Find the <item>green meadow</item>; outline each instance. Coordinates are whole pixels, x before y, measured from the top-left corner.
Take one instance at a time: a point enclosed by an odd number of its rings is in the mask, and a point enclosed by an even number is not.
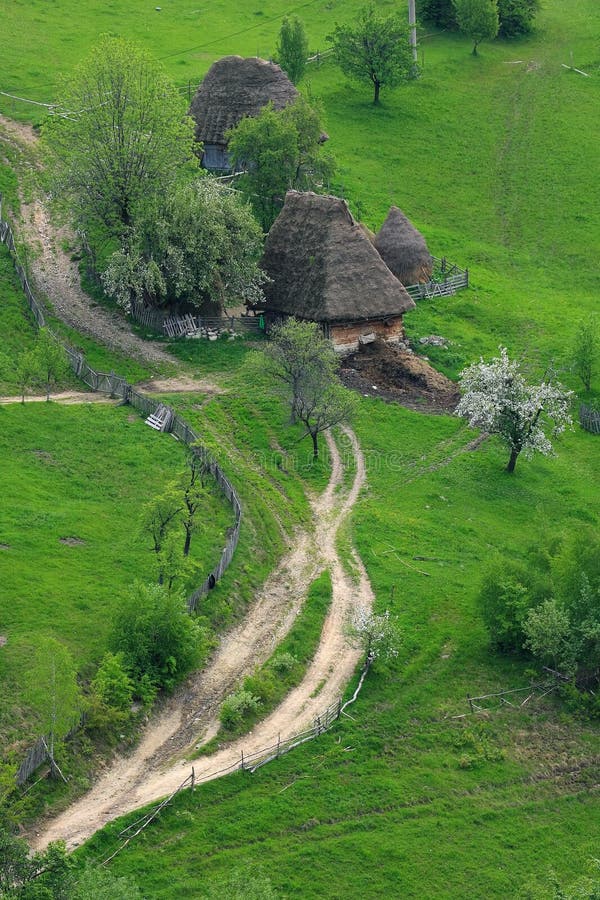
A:
[[[485,716],[468,717],[467,696],[527,685],[529,660],[493,655],[475,602],[483,566],[497,551],[517,560],[541,540],[598,526],[599,439],[576,428],[556,441],[556,457],[519,460],[514,476],[505,475],[506,453],[494,438],[465,451],[474,434],[453,417],[427,416],[363,397],[353,424],[368,462],[368,487],[355,509],[350,531],[373,582],[378,608],[396,615],[404,638],[398,659],[370,674],[357,703],[333,731],[252,775],[246,773],[208,784],[178,799],[110,865],[118,873],[133,873],[148,897],[227,896],[227,877],[267,876],[279,897],[519,897],[534,879],[547,885],[551,868],[567,884],[585,872],[597,848],[599,725],[574,718],[551,694],[522,708],[499,706]],[[580,318],[597,308],[600,247],[600,199],[595,189],[600,81],[600,9],[594,0],[545,0],[531,38],[483,45],[474,59],[469,41],[448,33],[426,33],[421,40],[422,78],[383,96],[380,109],[370,106],[370,89],[347,83],[328,60],[309,70],[303,88],[322,102],[338,172],[331,186],[372,229],[380,226],[391,203],[399,205],[424,234],[433,253],[470,268],[471,288],[452,297],[423,303],[404,320],[410,337],[441,333],[451,341],[449,350],[431,349],[430,358],[453,378],[462,366],[505,345],[536,375],[551,363],[571,389],[579,389],[569,367],[570,342]],[[202,611],[221,625],[238,614],[284,549],[292,526],[308,520],[307,491],[323,488],[328,461],[313,470],[295,432],[245,361],[252,349],[240,344],[187,342],[172,347],[190,371],[217,379],[226,392],[206,398],[180,396],[172,400],[212,448],[240,492],[246,513],[234,563]],[[140,2],[0,2],[5,48],[0,89],[49,103],[56,98],[60,71],[76,63],[102,32],[122,33],[141,42],[161,59],[186,96],[214,59],[227,53],[270,56],[286,4],[276,2],[240,8],[225,0],[200,9],[192,2],[167,3],[160,11]],[[314,50],[325,48],[325,35],[363,4],[328,0],[298,6]],[[115,848],[122,820],[95,836],[78,855],[99,860]],[[1,98],[1,112],[39,123],[39,109]],[[39,444],[22,444],[19,466],[43,466],[25,452]],[[81,652],[92,657],[97,635],[81,638]],[[119,435],[127,433],[125,411],[105,410],[98,416],[121,415]],[[15,423],[2,429],[8,444],[19,432]],[[571,58],[589,79],[562,68]],[[8,326],[2,341],[15,341],[13,326]],[[40,424],[52,413],[39,406]],[[63,550],[84,557],[86,547]],[[35,491],[30,477],[19,490]],[[42,525],[64,531],[60,520]],[[79,464],[69,464],[77,484]],[[140,423],[134,446],[146,433]]]

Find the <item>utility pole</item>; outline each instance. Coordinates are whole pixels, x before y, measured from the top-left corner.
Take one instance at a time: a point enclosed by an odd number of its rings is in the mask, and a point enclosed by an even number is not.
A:
[[[416,17],[415,0],[408,0],[409,27],[410,31],[410,43],[414,64],[417,65],[417,46],[416,23]]]

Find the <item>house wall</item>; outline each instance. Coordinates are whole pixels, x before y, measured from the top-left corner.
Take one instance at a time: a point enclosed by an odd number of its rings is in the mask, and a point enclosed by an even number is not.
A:
[[[351,323],[337,324],[329,326],[329,336],[332,341],[337,352],[344,354],[354,352],[359,348],[359,337],[374,334],[378,338],[390,343],[396,343],[404,338],[404,330],[402,316],[380,320],[369,320],[358,323]]]

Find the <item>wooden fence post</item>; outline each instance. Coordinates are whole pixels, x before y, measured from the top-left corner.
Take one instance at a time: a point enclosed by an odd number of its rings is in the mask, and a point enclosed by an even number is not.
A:
[[[471,713],[475,712],[474,711],[473,702],[470,696],[468,695],[467,694],[467,699],[469,704]]]
[[[241,750],[241,768],[243,771],[244,767],[244,757],[243,750]]]
[[[195,787],[195,770],[194,766],[192,766],[191,777],[191,790],[193,794]]]

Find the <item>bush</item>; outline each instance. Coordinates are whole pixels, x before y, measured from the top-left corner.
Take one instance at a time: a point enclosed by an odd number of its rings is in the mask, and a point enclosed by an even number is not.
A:
[[[418,7],[418,13],[419,17],[431,24],[441,28],[453,29],[457,29],[456,16],[452,0],[420,0]]]
[[[499,35],[503,37],[514,37],[531,33],[535,16],[540,7],[539,0],[498,0],[498,9],[500,22]]]
[[[126,670],[122,653],[115,654],[107,652],[104,657],[91,686],[96,695],[107,705],[118,710],[127,710],[131,705],[134,688],[133,682]]]
[[[270,665],[274,672],[279,675],[286,675],[294,670],[298,664],[297,658],[292,654],[288,652],[283,652],[275,656],[271,662]]]
[[[231,731],[235,729],[243,720],[247,716],[258,712],[260,704],[260,698],[253,695],[248,691],[244,690],[239,690],[232,694],[223,702],[220,714],[220,720],[223,727]]]
[[[164,586],[137,583],[125,599],[116,619],[110,643],[114,652],[121,653],[125,666],[136,683],[142,687],[146,696],[154,688],[171,690],[200,660],[207,643],[205,633],[188,614],[184,598],[168,591]]]
[[[479,605],[484,622],[489,632],[492,644],[497,648],[506,652],[519,652],[523,646],[524,637],[523,624],[533,602],[528,585],[530,577],[525,566],[497,559],[488,568],[484,576],[478,599]]]

